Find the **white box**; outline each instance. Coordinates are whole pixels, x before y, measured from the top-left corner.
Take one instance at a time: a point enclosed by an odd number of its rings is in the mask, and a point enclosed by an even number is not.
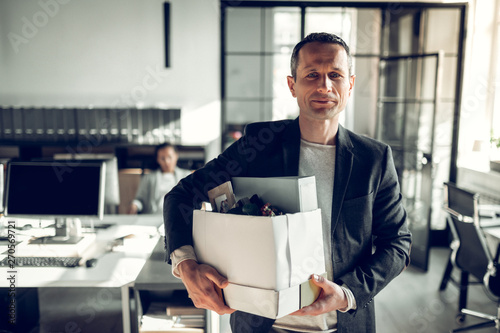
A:
[[[312,303],[319,292],[311,287],[311,283],[307,282],[312,274],[321,274],[325,272],[325,264],[322,233],[321,213],[320,208],[312,211],[295,213],[272,217],[225,214],[195,210],[193,218],[193,232],[194,246],[199,262],[211,265],[228,278],[230,285],[223,290],[225,301],[231,308],[271,318],[279,318]]]
[[[237,201],[245,196],[249,198],[256,193],[265,203],[268,202],[284,211],[288,213],[303,212],[312,211],[318,208],[315,176],[308,176],[306,177],[272,177],[268,178],[250,177],[232,177],[232,184]]]

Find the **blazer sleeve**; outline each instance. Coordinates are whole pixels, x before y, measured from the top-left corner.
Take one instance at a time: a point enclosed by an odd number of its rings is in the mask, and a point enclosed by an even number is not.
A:
[[[199,169],[180,180],[176,186],[168,193],[165,196],[164,200],[163,213],[165,233],[165,241],[166,259],[168,263],[171,263],[170,256],[173,251],[178,248],[185,245],[193,245],[192,232],[192,218],[194,209],[200,209],[202,202],[209,202],[207,192],[211,189],[230,180],[234,176],[239,176],[244,174],[246,165],[245,155],[244,153],[248,144],[245,136],[229,147],[215,159],[207,163],[203,168]]]
[[[375,195],[372,210],[372,225],[373,245],[356,266],[339,277],[337,283],[345,283],[355,296],[358,309],[367,307],[373,299],[376,294],[380,291],[409,265],[410,257],[411,235],[407,223],[407,215],[402,203],[402,197],[392,156],[391,150],[388,146],[385,151],[380,179]]]

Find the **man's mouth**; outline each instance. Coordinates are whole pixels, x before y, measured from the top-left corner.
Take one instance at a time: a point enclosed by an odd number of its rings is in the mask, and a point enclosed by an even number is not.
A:
[[[313,103],[322,104],[332,104],[336,102],[334,100],[324,99],[316,99],[312,100]]]

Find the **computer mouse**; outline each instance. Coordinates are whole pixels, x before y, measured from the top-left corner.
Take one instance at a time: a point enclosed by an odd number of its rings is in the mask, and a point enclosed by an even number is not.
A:
[[[91,267],[95,267],[97,263],[97,259],[95,258],[91,259],[86,260],[85,265],[86,263],[86,267],[91,268]]]

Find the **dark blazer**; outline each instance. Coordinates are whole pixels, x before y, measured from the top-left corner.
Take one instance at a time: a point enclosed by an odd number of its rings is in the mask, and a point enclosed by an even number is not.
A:
[[[338,312],[338,332],[375,332],[374,296],[408,266],[411,240],[390,147],[372,139],[358,135],[340,126],[337,137],[332,212],[332,250],[333,276],[336,283],[347,285],[353,293],[357,304],[357,309],[344,313]],[[182,180],[165,198],[164,211],[166,252],[168,261],[172,251],[183,245],[192,244],[192,208],[199,208],[202,201],[208,201],[207,191],[235,176],[262,177],[297,176],[300,150],[300,132],[298,119],[250,124],[246,127],[244,136],[203,168]],[[248,331],[252,327],[258,326],[253,332],[264,332],[273,322],[236,311],[232,316],[233,332]]]

